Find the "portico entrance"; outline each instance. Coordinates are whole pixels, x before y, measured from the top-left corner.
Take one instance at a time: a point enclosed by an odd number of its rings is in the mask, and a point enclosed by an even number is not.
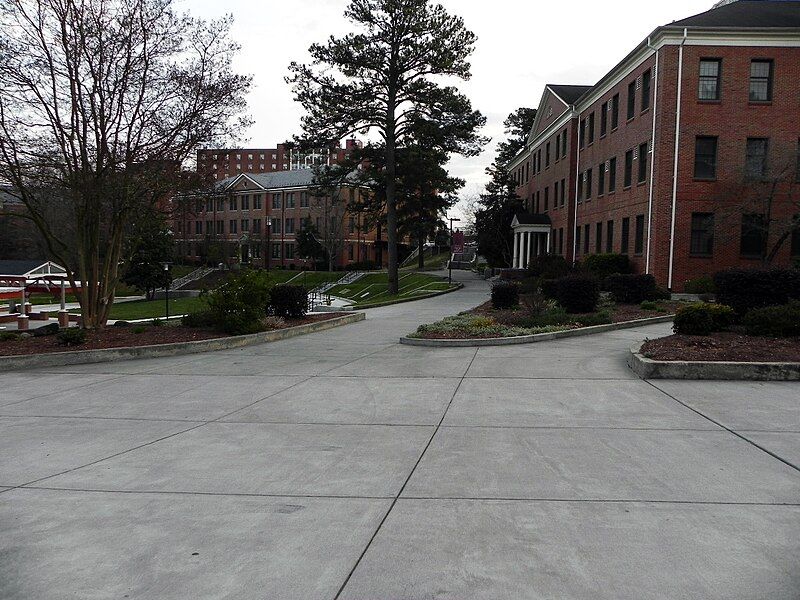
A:
[[[532,257],[547,254],[550,247],[551,222],[549,216],[540,214],[521,213],[514,216],[512,227],[514,234],[513,263],[512,268],[526,269]]]

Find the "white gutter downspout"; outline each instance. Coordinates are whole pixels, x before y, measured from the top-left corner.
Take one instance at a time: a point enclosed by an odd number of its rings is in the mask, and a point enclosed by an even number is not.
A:
[[[679,160],[680,126],[682,91],[682,71],[684,48],[688,34],[686,27],[679,48],[678,75],[677,87],[676,118],[673,179],[672,204],[670,238],[670,250],[667,288],[671,290],[673,285],[674,250],[675,244],[676,211],[677,205],[677,184]]]
[[[646,254],[646,273],[649,274],[651,270],[651,242],[653,203],[654,185],[655,159],[656,154],[655,150],[656,146],[655,142],[656,136],[656,119],[658,104],[658,80],[660,73],[659,59],[660,53],[660,49],[655,49],[655,65],[653,69],[654,79],[654,91],[652,133],[650,145],[651,152],[650,163],[650,175],[649,190],[648,213],[647,243]],[[646,44],[652,49],[654,49],[650,42],[649,36]]]
[[[576,174],[574,215],[573,230],[572,232],[573,236],[573,263],[577,262],[577,233],[578,193],[579,179],[580,175],[578,172],[580,161],[580,153],[581,149],[580,142],[580,124],[581,114],[579,111],[577,117],[578,128],[576,162],[575,174]]]

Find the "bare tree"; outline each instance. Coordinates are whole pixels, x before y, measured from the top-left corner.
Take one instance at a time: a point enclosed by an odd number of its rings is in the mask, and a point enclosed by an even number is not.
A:
[[[350,174],[347,168],[329,167],[320,167],[315,170],[314,178],[310,195],[315,199],[316,211],[320,218],[320,225],[317,229],[320,243],[325,251],[328,262],[328,270],[333,271],[338,257],[344,246],[344,222],[347,205],[347,200],[342,193],[346,188]]]
[[[793,156],[791,152],[779,152],[773,159],[771,165],[759,159],[752,160],[732,183],[724,186],[715,203],[715,212],[726,230],[751,236],[760,247],[758,254],[763,265],[771,265],[787,241],[800,232],[800,156]]]
[[[230,19],[206,23],[175,11],[170,0],[4,0],[0,14],[0,181],[10,185],[44,238],[51,257],[67,267],[72,286],[78,288],[84,327],[95,328],[104,326],[114,298],[125,235],[131,220],[144,212],[161,209],[176,191],[193,186],[193,181],[180,169],[201,143],[221,143],[248,123],[246,118],[231,118],[243,112],[251,78],[232,73],[231,60],[239,47],[228,39]]]

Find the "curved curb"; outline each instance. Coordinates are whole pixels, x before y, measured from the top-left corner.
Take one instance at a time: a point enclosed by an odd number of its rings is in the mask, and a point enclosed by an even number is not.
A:
[[[364,320],[367,316],[363,313],[353,313],[326,320],[287,328],[248,335],[135,347],[126,347],[49,353],[0,357],[0,372],[34,368],[96,363],[143,358],[153,358],[192,354],[238,348],[281,340],[321,331]]]
[[[742,362],[686,361],[660,361],[649,359],[641,354],[641,348],[645,342],[640,342],[631,346],[627,359],[628,366],[642,379],[724,380],[775,381],[800,381],[800,363]]]
[[[499,346],[534,343],[564,338],[576,337],[655,324],[673,321],[674,315],[666,315],[651,318],[593,326],[561,331],[512,337],[473,339],[428,339],[405,337],[400,338],[400,343],[405,345],[435,347]]]

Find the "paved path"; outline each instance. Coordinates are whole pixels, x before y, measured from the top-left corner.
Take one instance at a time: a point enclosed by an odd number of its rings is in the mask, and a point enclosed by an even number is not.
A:
[[[486,297],[486,283],[472,279],[460,293],[370,311],[364,323],[283,342],[212,354],[51,369],[43,373],[0,374],[0,491],[0,526],[0,599],[80,598],[369,600],[606,599],[694,598],[796,600],[800,585],[800,471],[800,414],[800,386],[790,383],[642,382],[624,364],[625,348],[634,340],[667,333],[665,325],[518,347],[434,349],[399,346],[396,339],[419,324],[477,304]]]

